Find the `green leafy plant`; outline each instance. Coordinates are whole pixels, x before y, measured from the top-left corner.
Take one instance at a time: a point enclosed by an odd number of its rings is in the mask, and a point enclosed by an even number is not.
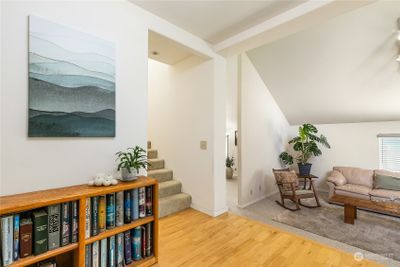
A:
[[[318,137],[318,130],[314,125],[310,124],[304,124],[299,127],[298,135],[288,142],[288,143],[292,145],[296,155],[293,156],[287,152],[282,152],[279,156],[280,160],[286,165],[292,165],[295,159],[297,163],[302,164],[308,163],[309,159],[314,156],[319,156],[323,153],[318,146],[319,144],[325,147],[330,148],[330,146],[325,136],[321,134]]]
[[[138,146],[133,147],[135,148],[129,148],[125,151],[120,151],[116,153],[117,158],[116,161],[120,160],[119,161],[118,167],[118,171],[122,168],[126,168],[130,174],[132,168],[136,170],[138,173],[141,168],[145,168],[149,165],[151,166],[147,159],[146,151],[142,148]]]
[[[233,167],[234,165],[234,159],[233,155],[232,157],[227,156],[226,161],[226,167],[230,168],[228,167]]]

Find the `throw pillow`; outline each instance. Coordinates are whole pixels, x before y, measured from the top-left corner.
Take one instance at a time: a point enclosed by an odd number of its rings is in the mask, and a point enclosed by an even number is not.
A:
[[[384,171],[378,171],[375,171],[374,180],[374,188],[377,189],[395,190],[400,191],[400,173]]]

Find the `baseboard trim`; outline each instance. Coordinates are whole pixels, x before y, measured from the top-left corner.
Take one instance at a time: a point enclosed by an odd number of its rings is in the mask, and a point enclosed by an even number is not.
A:
[[[210,210],[201,206],[198,205],[192,202],[191,207],[192,208],[196,210],[206,214],[213,217],[216,217],[228,211],[228,208],[226,207],[222,208],[218,210]]]
[[[240,208],[245,208],[255,203],[260,201],[273,195],[279,192],[276,190],[274,191],[273,191],[258,198],[254,200],[249,202],[242,205],[238,204],[237,206]]]

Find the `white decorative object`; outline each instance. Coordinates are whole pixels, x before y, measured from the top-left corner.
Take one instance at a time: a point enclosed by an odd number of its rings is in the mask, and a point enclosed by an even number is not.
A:
[[[101,174],[97,174],[92,180],[91,179],[88,183],[89,186],[107,186],[114,185],[118,184],[118,181],[112,175],[108,175],[100,173]]]
[[[126,181],[132,181],[137,179],[139,174],[139,172],[134,168],[130,168],[130,170],[129,170],[126,168],[121,168],[121,180]]]

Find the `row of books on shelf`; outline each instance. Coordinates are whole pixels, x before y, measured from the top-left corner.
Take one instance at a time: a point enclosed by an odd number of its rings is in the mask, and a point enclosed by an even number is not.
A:
[[[33,254],[38,255],[43,253],[78,241],[78,201],[73,201],[54,205],[39,209],[19,214],[4,216],[0,218],[1,248],[0,250],[1,254],[0,266],[7,266],[18,260],[29,256]]]
[[[121,226],[123,225],[147,216],[153,216],[153,195],[152,186],[147,187],[142,187],[100,196],[91,197],[86,200],[86,225],[85,237],[88,238],[92,236],[95,236],[107,229],[111,229],[117,226]]]
[[[93,242],[94,243],[85,246],[85,267],[122,267],[130,264],[134,261],[138,261],[152,256],[153,252],[153,232],[152,223],[149,223],[135,228],[101,240]]]

